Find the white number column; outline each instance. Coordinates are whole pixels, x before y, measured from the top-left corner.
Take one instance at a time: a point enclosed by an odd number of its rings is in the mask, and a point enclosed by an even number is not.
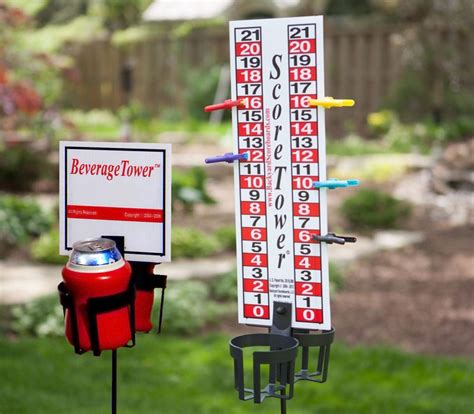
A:
[[[314,24],[305,25],[288,25],[288,56],[289,74],[292,170],[293,202],[295,289],[295,318],[297,322],[322,323],[321,254],[320,245],[311,239],[311,235],[319,233],[320,225],[319,190],[313,189],[313,182],[318,180],[319,173],[318,154],[318,136],[317,109],[309,107],[309,100],[316,98],[316,28]]]
[[[248,160],[239,162],[240,184],[240,203],[242,246],[243,304],[245,317],[255,319],[269,319],[269,299],[266,215],[265,167],[264,161],[265,155],[263,132],[263,93],[261,27],[256,27],[238,28],[235,33],[236,77],[237,99],[245,99],[245,107],[238,107],[238,143],[239,153],[248,153]]]

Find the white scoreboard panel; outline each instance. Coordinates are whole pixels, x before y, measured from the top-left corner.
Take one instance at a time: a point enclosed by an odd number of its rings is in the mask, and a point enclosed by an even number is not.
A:
[[[233,108],[233,135],[235,152],[248,153],[248,160],[237,161],[234,168],[236,212],[239,322],[251,325],[271,326],[273,301],[293,303],[292,328],[312,329],[331,329],[327,249],[325,244],[312,241],[312,234],[327,234],[326,190],[313,189],[313,180],[326,180],[324,108],[309,108],[309,100],[324,96],[323,18],[312,17],[254,20],[230,22],[230,42],[232,93],[232,100],[245,99],[245,106]]]

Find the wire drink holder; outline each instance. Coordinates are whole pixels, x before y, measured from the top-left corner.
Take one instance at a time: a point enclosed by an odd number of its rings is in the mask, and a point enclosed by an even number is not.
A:
[[[331,345],[334,341],[335,329],[333,328],[328,331],[316,331],[312,332],[306,331],[305,332],[296,330],[293,333],[294,338],[298,340],[302,351],[301,370],[295,374],[295,382],[300,381],[309,381],[318,383],[322,383],[326,382],[328,375],[330,351]],[[309,363],[310,350],[317,350],[316,371],[310,372],[309,367]]]
[[[319,383],[323,383],[327,380],[329,364],[330,348],[334,338],[335,330],[313,332],[293,329],[291,327],[292,304],[288,303],[273,302],[273,323],[269,333],[263,333],[247,334],[235,337],[229,341],[230,354],[234,361],[234,386],[238,393],[239,399],[245,401],[253,400],[257,405],[270,396],[280,400],[280,414],[286,414],[286,401],[294,397],[294,384],[299,381],[309,381]],[[246,388],[244,366],[244,350],[254,347],[267,347],[267,350],[257,350],[252,353],[252,386]],[[316,371],[310,372],[309,365],[310,350],[317,350]],[[269,365],[268,384],[262,388],[262,365]],[[301,347],[301,371],[294,372],[299,349]]]

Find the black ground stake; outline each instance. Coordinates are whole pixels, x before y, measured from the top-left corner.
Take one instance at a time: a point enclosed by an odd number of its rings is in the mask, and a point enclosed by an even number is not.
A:
[[[117,350],[112,350],[112,371],[111,392],[111,404],[112,414],[116,414],[117,412]]]

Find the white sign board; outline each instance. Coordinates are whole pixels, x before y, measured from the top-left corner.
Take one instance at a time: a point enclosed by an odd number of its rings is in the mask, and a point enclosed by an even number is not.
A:
[[[125,243],[125,258],[129,260],[159,263],[171,260],[171,145],[165,144],[74,142],[60,142],[60,254],[69,254],[75,241],[107,235],[114,236],[123,236]]]
[[[292,327],[306,329],[331,329],[329,297],[327,245],[312,241],[312,234],[327,234],[326,190],[313,189],[312,182],[326,179],[324,108],[309,108],[308,100],[324,96],[323,17],[302,17],[277,19],[238,21],[230,22],[230,38],[232,93],[232,100],[245,99],[246,106],[233,109],[233,132],[235,152],[250,154],[248,161],[236,162],[234,171],[236,198],[238,284],[239,290],[239,323],[271,327],[274,301],[292,303]]]

